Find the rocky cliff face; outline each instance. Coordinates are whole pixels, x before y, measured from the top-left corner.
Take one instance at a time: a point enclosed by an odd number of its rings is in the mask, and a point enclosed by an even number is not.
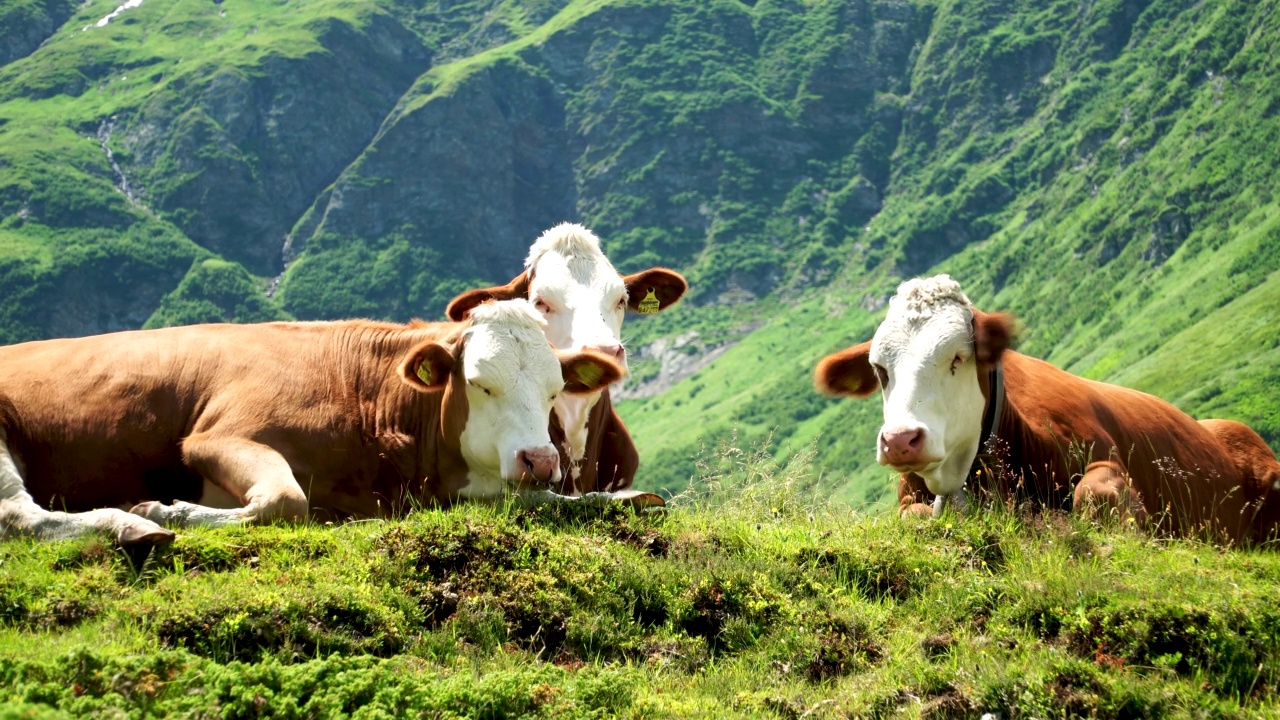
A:
[[[364,153],[320,199],[292,234],[292,247],[300,259],[281,284],[286,308],[304,318],[339,315],[354,299],[329,289],[362,266],[395,264],[391,257],[409,258],[417,268],[384,278],[362,311],[393,316],[437,312],[461,284],[509,278],[518,270],[526,245],[541,229],[564,219],[583,219],[600,233],[624,270],[659,263],[689,268],[697,279],[694,300],[764,295],[794,269],[787,255],[807,240],[767,232],[763,221],[802,185],[834,183],[846,193],[830,208],[818,208],[842,226],[863,222],[879,208],[879,190],[865,177],[846,190],[847,179],[811,178],[831,174],[878,119],[874,94],[903,88],[914,37],[924,29],[909,3],[839,3],[808,14],[798,7],[756,15],[737,3],[606,5],[537,43],[500,46],[490,62],[465,61],[440,68],[409,92]],[[799,69],[787,57],[803,35],[825,33]],[[864,152],[866,165],[887,164],[891,137],[876,151]],[[886,172],[868,172],[885,182]]]
[[[185,268],[202,252],[239,264],[257,277],[273,278],[277,305],[298,317],[437,315],[452,294],[472,284],[510,278],[532,238],[555,221],[583,220],[598,230],[624,270],[658,263],[683,267],[695,280],[694,302],[749,301],[783,284],[806,285],[830,276],[851,233],[879,210],[901,116],[896,102],[877,98],[907,91],[913,50],[928,33],[929,10],[901,0],[751,5],[734,2],[636,3],[495,2],[402,4],[371,2],[350,6],[325,2],[300,15],[271,2],[256,10],[234,6],[129,7],[104,27],[90,27],[111,8],[83,8],[38,53],[4,67],[0,98],[70,98],[69,127],[95,135],[108,160],[98,172],[127,202],[97,183],[74,211],[30,209],[32,197],[16,197],[9,208],[28,208],[16,225],[129,226],[157,221],[191,241],[172,265]],[[58,322],[57,332],[90,332],[113,324]],[[41,162],[29,148],[10,148],[33,167]],[[175,289],[179,277],[167,270],[156,287]]]
[[[40,0],[36,2],[12,2],[0,4],[0,67],[32,53],[61,26],[68,20],[78,3],[73,0]]]
[[[361,157],[319,198],[293,232],[291,249],[298,257],[281,285],[285,307],[301,318],[331,317],[351,313],[351,302],[359,303],[358,312],[390,317],[438,316],[454,293],[477,283],[512,277],[521,268],[529,243],[546,227],[577,216],[577,189],[567,145],[564,109],[552,83],[516,60],[492,64],[448,91],[419,100],[411,96],[382,129]],[[354,277],[367,278],[367,283],[355,283],[364,301],[333,292],[335,288],[350,286]]]
[[[387,14],[371,13],[361,25],[329,17],[313,26],[315,46],[292,57],[269,49],[251,65],[211,64],[170,81],[124,120],[119,144],[127,154],[126,171],[138,186],[143,200],[200,245],[261,275],[275,275],[283,269],[283,244],[291,227],[317,196],[363,150],[397,100],[429,64],[430,55],[416,36]]]

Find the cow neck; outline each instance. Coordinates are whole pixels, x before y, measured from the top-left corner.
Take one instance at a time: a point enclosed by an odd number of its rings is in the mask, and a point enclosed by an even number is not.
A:
[[[457,361],[449,385],[442,391],[422,392],[408,385],[400,376],[400,365],[413,348],[430,340],[455,346],[455,357],[460,356],[461,331],[465,323],[416,323],[408,325],[380,324],[354,325],[335,345],[336,355],[330,364],[338,370],[335,380],[357,405],[361,433],[366,442],[378,446],[384,459],[393,463],[412,495],[438,495],[437,488],[465,482],[466,471],[458,440],[462,430],[451,432],[455,424],[466,422],[465,392],[451,392],[453,387],[461,388],[461,363]]]
[[[984,410],[982,430],[979,446],[980,450],[986,450],[992,438],[998,438],[998,431],[1005,404],[1005,389],[1003,363],[998,360],[988,374],[989,399]]]
[[[966,484],[980,479],[984,471],[988,472],[994,461],[993,452],[1000,438],[1000,423],[1004,412],[1005,398],[1003,364],[997,361],[987,373],[986,393],[981,430],[977,451],[966,478]]]
[[[565,449],[570,461],[570,478],[576,480],[581,472],[581,464],[586,454],[589,431],[589,422],[593,409],[607,390],[585,394],[562,393],[555,401],[554,411],[565,434]]]
[[[1066,472],[1063,449],[1053,442],[1052,437],[1036,432],[1019,409],[1017,387],[1010,393],[1005,378],[1005,361],[988,373],[988,402],[984,412],[982,442],[967,480],[994,481],[1003,496],[1019,493],[1028,494],[1038,502],[1059,505],[1070,496],[1069,486],[1065,495],[1056,497],[1045,487],[1044,478],[1061,475]],[[1006,351],[1005,356],[1015,361],[1019,358],[1011,351]],[[998,396],[998,407],[992,407]]]
[[[425,492],[441,504],[448,504],[470,480],[468,466],[461,450],[461,436],[467,424],[469,412],[465,390],[466,384],[462,359],[462,348],[455,350],[453,370],[448,384],[439,394],[439,409],[432,418],[433,424],[425,438],[420,455],[419,476],[425,478]]]

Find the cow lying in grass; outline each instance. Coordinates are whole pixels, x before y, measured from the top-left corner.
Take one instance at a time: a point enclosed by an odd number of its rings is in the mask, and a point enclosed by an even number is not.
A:
[[[396,512],[415,502],[446,504],[462,498],[495,499],[513,487],[529,502],[558,498],[548,490],[561,480],[558,449],[551,443],[546,420],[561,393],[596,393],[622,376],[615,360],[592,352],[558,354],[546,341],[542,318],[524,301],[476,307],[467,323],[413,323],[408,326],[364,321],[195,326],[26,343],[0,349],[0,534],[62,539],[95,530],[111,532],[122,545],[163,542],[174,536],[161,526],[219,525],[280,519],[374,517]]]
[[[977,472],[980,445],[995,455],[986,463],[999,490],[1008,497],[1017,492],[1040,504],[1108,511],[1165,532],[1206,535],[1232,542],[1258,542],[1275,536],[1280,512],[1280,462],[1258,434],[1237,422],[1218,420],[1197,422],[1168,403],[1147,394],[1078,377],[1007,348],[1014,333],[1012,317],[977,311],[952,278],[945,275],[902,283],[873,339],[827,357],[816,367],[815,384],[824,393],[865,397],[881,387],[885,420],[877,439],[877,461],[900,472],[899,497],[902,512],[938,515],[949,496],[963,503],[966,481]]]
[[[622,277],[601,251],[598,238],[583,226],[566,222],[545,232],[531,247],[524,271],[506,285],[468,291],[454,299],[446,310],[450,318],[461,321],[474,306],[490,300],[528,299],[547,320],[547,337],[557,349],[575,351],[594,350],[614,358],[626,368],[626,354],[621,341],[621,328],[626,309],[646,314],[658,313],[676,303],[688,288],[685,279],[674,271],[659,267]],[[616,491],[631,487],[640,461],[627,429],[613,407],[607,389],[598,393],[561,396],[556,402],[553,432],[571,467],[565,476],[562,493]]]

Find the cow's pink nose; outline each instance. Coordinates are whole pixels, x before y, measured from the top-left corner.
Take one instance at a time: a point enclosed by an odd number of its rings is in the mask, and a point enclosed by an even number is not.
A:
[[[554,449],[527,449],[517,452],[517,464],[522,481],[538,484],[547,484],[553,482],[558,469],[559,455]]]
[[[919,462],[921,452],[924,445],[924,431],[922,427],[903,430],[897,430],[890,432],[882,432],[880,438],[882,452],[889,464],[898,466],[915,464]]]
[[[625,349],[620,345],[602,345],[590,346],[585,349],[603,354],[620,362],[624,360],[625,354]]]

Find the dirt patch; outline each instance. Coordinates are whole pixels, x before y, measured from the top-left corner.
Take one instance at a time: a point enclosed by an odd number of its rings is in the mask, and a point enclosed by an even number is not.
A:
[[[957,644],[955,638],[949,634],[940,634],[927,637],[922,640],[920,644],[922,650],[927,657],[934,659],[948,655]]]
[[[878,662],[883,656],[883,649],[876,639],[865,621],[828,617],[818,637],[819,648],[805,666],[804,672],[807,679],[816,682],[843,676]]]
[[[922,706],[920,716],[923,720],[961,720],[977,716],[976,710],[968,697],[960,692],[954,690],[929,699]]]

